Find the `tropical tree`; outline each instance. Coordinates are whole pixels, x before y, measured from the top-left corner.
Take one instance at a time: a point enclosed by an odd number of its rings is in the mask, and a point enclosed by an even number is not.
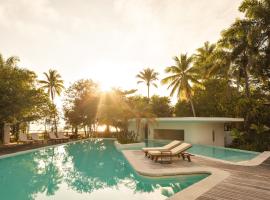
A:
[[[270,90],[270,69],[269,71],[270,63],[270,0],[244,0],[238,9],[242,12],[245,13],[245,17],[251,21],[254,25],[250,31],[252,37],[249,37],[249,40],[254,41],[255,39],[256,48],[258,48],[258,53],[259,55],[257,61],[256,75],[258,76],[260,81],[266,86],[265,90],[266,92]]]
[[[41,80],[39,81],[42,86],[43,89],[47,90],[47,92],[50,97],[53,103],[56,95],[60,95],[63,89],[64,89],[63,80],[61,79],[61,75],[55,70],[50,69],[48,73],[46,72],[42,73],[46,76],[45,80]]]
[[[151,109],[154,115],[156,115],[158,117],[171,117],[173,113],[173,107],[172,109],[170,98],[165,96],[162,97],[160,96],[155,95],[151,97],[150,103]]]
[[[251,21],[243,19],[244,20],[236,20],[236,22],[232,24],[230,28],[222,32],[222,37],[219,43],[224,50],[230,53],[230,59],[233,64],[230,70],[232,75],[238,80],[238,84],[241,84],[241,79],[244,78],[245,93],[247,98],[250,98],[250,78],[251,70],[253,70],[255,59],[256,61],[256,55],[257,53],[253,43],[250,39],[250,30],[253,25]]]
[[[158,73],[154,71],[154,69],[147,68],[145,69],[135,76],[140,80],[136,83],[140,84],[138,83],[145,83],[147,85],[147,89],[148,99],[150,98],[149,93],[151,83],[154,87],[157,87],[156,83],[154,83],[157,79],[158,81]]]
[[[4,123],[12,123],[12,132],[17,137],[18,132],[22,130],[22,125],[24,126],[30,122],[35,120],[42,119],[45,115],[47,108],[49,105],[49,99],[44,91],[36,87],[37,79],[36,74],[32,71],[18,67],[16,63],[20,60],[16,57],[11,57],[5,60],[0,54],[0,92],[1,96],[0,101],[0,128],[1,130]]]
[[[240,6],[239,9],[240,11],[245,13],[245,16],[255,24],[254,29],[252,29],[253,33],[253,34],[258,33],[259,33],[258,37],[256,38],[260,40],[259,46],[261,47],[260,50],[264,51],[265,55],[264,54],[266,61],[265,63],[268,67],[270,63],[270,10],[270,1],[268,0],[244,0]]]
[[[204,43],[203,47],[201,47],[197,49],[197,53],[194,56],[194,67],[197,67],[200,72],[205,76],[203,77],[208,77],[210,73],[209,73],[213,67],[214,63],[214,58],[216,46],[216,44],[212,44],[208,41]]]
[[[46,90],[51,99],[51,100],[54,105],[54,100],[56,95],[60,95],[63,89],[64,89],[64,84],[63,86],[64,81],[61,79],[61,75],[55,70],[50,69],[48,73],[44,72],[43,74],[45,75],[45,80],[41,80],[38,82],[42,85],[41,88],[45,90]],[[54,126],[56,133],[57,131],[57,124],[56,119],[57,113],[54,113]],[[55,111],[57,111],[56,109]]]
[[[15,56],[12,56],[8,58],[7,57],[6,61],[2,55],[1,53],[0,55],[0,67],[6,67],[4,66],[9,67],[16,67],[18,62],[20,61],[19,57]]]
[[[186,54],[181,54],[179,58],[177,56],[173,58],[175,62],[176,65],[174,66],[167,67],[165,70],[166,73],[170,74],[169,76],[163,79],[162,80],[162,84],[168,84],[168,89],[172,88],[171,91],[170,96],[174,96],[175,92],[180,100],[185,100],[189,101],[192,109],[193,115],[196,118],[196,114],[192,97],[193,93],[193,86],[196,85],[203,87],[199,80],[198,71],[198,69],[192,67],[192,57],[188,57],[188,55]]]
[[[84,128],[85,135],[89,136],[89,134],[93,131],[96,121],[97,115],[97,111],[99,103],[100,97],[98,85],[90,79],[85,79],[87,80],[82,79],[77,81],[70,86],[65,92],[64,107],[63,105],[64,114],[67,124],[71,126],[75,131],[76,136],[79,128]]]

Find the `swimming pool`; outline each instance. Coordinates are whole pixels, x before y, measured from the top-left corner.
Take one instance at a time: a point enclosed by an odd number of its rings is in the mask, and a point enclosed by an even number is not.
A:
[[[201,145],[197,144],[193,144],[191,148],[187,150],[187,152],[194,154],[222,160],[234,162],[244,161],[249,160],[259,155],[261,153],[257,152],[247,151],[229,148],[220,147],[214,146]],[[142,143],[126,148],[129,149],[138,150],[144,147],[151,147],[162,146],[170,142],[171,141],[157,140],[149,140]]]
[[[204,145],[200,145],[196,144],[198,145],[194,145],[188,150],[186,150],[190,153],[205,156],[217,159],[226,160],[224,161],[238,162],[243,161],[250,160],[259,155],[259,153],[257,152],[247,151],[235,149],[220,147],[210,146]]]
[[[92,139],[48,148],[1,159],[0,160],[0,197],[4,200],[30,200],[35,199],[39,200],[54,199],[77,199],[90,199],[97,200],[114,199],[145,200],[156,199],[154,200],[165,199],[208,176],[207,174],[189,175],[161,178],[150,178],[138,175],[129,164],[124,157],[121,152],[117,151],[114,145],[114,140],[100,139]]]

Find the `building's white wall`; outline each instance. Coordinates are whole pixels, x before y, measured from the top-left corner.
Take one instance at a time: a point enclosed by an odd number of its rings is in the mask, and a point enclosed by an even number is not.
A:
[[[148,139],[153,139],[154,137],[154,130],[157,129],[165,129],[180,130],[184,130],[185,136],[185,141],[188,142],[195,144],[213,145],[218,146],[224,146],[224,140],[225,136],[224,127],[224,123],[220,122],[211,123],[209,122],[170,122],[166,121],[168,122],[158,122],[149,125],[150,131]],[[130,122],[129,129],[130,130],[136,130],[136,126],[135,122]],[[140,139],[144,139],[144,133],[143,128],[140,132]],[[215,141],[213,142],[212,134],[213,130],[215,133]]]

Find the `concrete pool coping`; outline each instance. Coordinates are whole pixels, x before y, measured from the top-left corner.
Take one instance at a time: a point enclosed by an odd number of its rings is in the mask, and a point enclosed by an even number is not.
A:
[[[153,177],[174,176],[179,175],[202,174],[211,174],[202,180],[175,194],[171,197],[167,199],[172,200],[185,200],[187,199],[192,200],[197,198],[208,191],[228,177],[229,177],[230,173],[216,168],[202,166],[194,163],[181,160],[174,161],[172,164],[164,164],[156,163],[145,157],[141,151],[137,150],[123,150],[122,152],[123,154],[130,164],[140,175]]]
[[[249,160],[242,161],[236,162],[229,161],[225,160],[219,159],[214,158],[200,155],[194,154],[195,155],[198,157],[199,157],[210,160],[220,162],[227,164],[242,166],[257,166],[264,162],[266,160],[270,157],[270,151],[265,151],[259,154],[255,157]]]
[[[219,159],[206,156],[196,154],[192,153],[195,155],[202,158],[207,159],[214,161],[221,162],[227,164],[245,166],[257,166],[259,165],[269,158],[270,158],[270,151],[265,151],[261,153],[260,153],[255,157],[249,160],[242,161],[236,162]],[[117,149],[120,150],[128,150],[128,148],[140,147],[144,147],[145,143],[143,142],[127,144],[121,144],[117,141],[114,142],[114,143]],[[240,151],[242,151],[241,149]]]

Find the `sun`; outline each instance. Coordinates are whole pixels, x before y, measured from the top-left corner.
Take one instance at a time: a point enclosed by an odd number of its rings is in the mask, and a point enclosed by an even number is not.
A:
[[[102,92],[107,92],[111,91],[113,87],[109,82],[104,82],[104,81],[100,83],[100,88]]]

